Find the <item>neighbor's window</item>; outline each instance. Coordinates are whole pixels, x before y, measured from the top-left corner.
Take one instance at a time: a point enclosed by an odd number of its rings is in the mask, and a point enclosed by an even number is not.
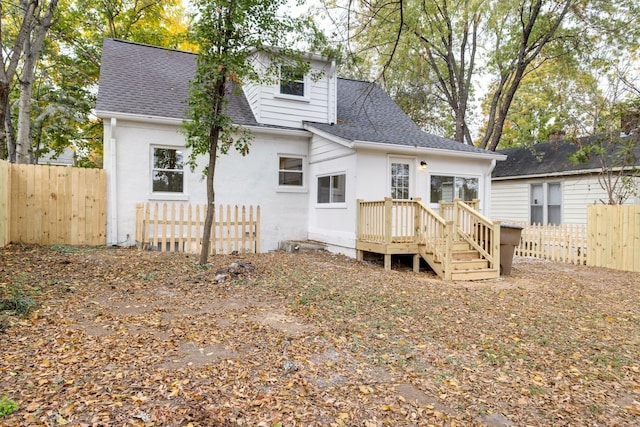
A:
[[[537,183],[530,186],[531,203],[530,220],[531,224],[552,224],[554,225],[561,224],[561,210],[562,206],[561,187],[561,183]]]
[[[346,174],[338,174],[336,175],[322,176],[318,178],[317,199],[317,203],[321,204],[328,203],[345,203]]]
[[[288,186],[303,187],[303,159],[299,157],[281,157],[279,159],[279,186]]]
[[[286,95],[290,95],[304,97],[305,95],[305,89],[304,74],[296,72],[292,68],[288,67],[281,67],[280,86],[280,93]]]
[[[446,176],[432,175],[430,184],[431,190],[430,199],[432,203],[436,203],[440,201],[446,201],[451,202],[455,199],[460,199],[464,201],[470,201],[478,198],[478,178],[474,178],[450,176]]]
[[[183,153],[181,150],[165,148],[153,148],[153,157],[152,186],[153,192],[159,192],[182,193],[184,189],[184,176]]]
[[[410,199],[410,165],[407,163],[391,163],[391,195],[392,199]]]

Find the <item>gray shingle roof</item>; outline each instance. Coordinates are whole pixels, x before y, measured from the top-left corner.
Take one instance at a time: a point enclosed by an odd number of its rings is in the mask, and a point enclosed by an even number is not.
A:
[[[583,170],[596,170],[601,168],[600,160],[596,157],[592,158],[589,162],[575,164],[569,161],[569,155],[573,154],[580,148],[578,143],[565,140],[552,143],[540,143],[530,147],[522,147],[498,150],[498,153],[507,155],[507,160],[497,163],[491,177],[497,178],[568,173]],[[579,139],[579,144],[592,144],[598,137],[588,137]],[[637,163],[640,167],[640,145],[636,144],[635,151]]]
[[[352,141],[362,141],[448,150],[461,151],[473,153],[489,153],[488,151],[454,141],[422,131],[412,120],[377,84],[368,82],[339,78],[337,84],[337,123],[332,124],[308,122],[313,127],[344,139]]]
[[[196,55],[192,53],[161,48],[119,40],[105,39],[103,45],[99,90],[97,99],[96,110],[103,112],[114,112],[181,119],[185,117],[186,101],[188,97],[189,81],[194,77],[196,66]],[[258,125],[245,96],[231,96],[226,110],[238,125]]]
[[[196,54],[112,39],[104,39],[99,89],[96,108],[98,112],[114,112],[181,119],[185,117],[186,100],[188,96],[188,83],[195,73]],[[362,141],[486,154],[494,153],[423,132],[377,84],[338,78],[337,123],[333,124],[309,122],[309,125],[336,136],[351,141]],[[228,112],[235,122],[242,125],[265,126],[257,123],[245,95],[229,97]]]

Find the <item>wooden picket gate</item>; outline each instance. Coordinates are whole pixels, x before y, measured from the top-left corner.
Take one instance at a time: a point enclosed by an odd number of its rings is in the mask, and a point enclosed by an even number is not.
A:
[[[148,202],[136,204],[136,238],[138,247],[151,250],[177,252],[199,253],[201,249],[207,205],[194,205],[176,202],[152,203]],[[260,206],[243,206],[220,205],[215,208],[215,213],[210,242],[210,254],[255,253],[260,253]]]
[[[530,224],[522,222],[509,222],[523,227],[520,243],[515,249],[515,255],[527,257],[532,257],[573,264],[586,264],[587,258],[587,228],[586,224],[562,224],[554,225]]]

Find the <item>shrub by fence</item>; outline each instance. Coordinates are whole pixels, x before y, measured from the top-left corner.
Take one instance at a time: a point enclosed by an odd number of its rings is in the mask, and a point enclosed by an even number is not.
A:
[[[185,203],[139,203],[136,207],[136,238],[138,246],[145,249],[164,251],[173,251],[199,253],[201,249],[207,205],[193,205]],[[220,206],[215,207],[215,216],[212,228],[210,250],[211,254],[221,253],[225,254],[238,253],[260,253],[260,207],[246,206]]]
[[[12,164],[0,160],[0,245],[4,246],[10,242],[18,242],[34,244],[105,245],[106,231],[106,174],[104,170],[57,166]]]

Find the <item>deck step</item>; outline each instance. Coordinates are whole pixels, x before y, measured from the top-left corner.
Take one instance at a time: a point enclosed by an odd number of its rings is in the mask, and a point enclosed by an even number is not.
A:
[[[480,256],[478,250],[474,250],[470,249],[472,250],[461,250],[455,251],[452,253],[452,257],[454,261],[459,260],[467,260],[480,259]]]
[[[473,271],[481,269],[485,269],[488,268],[488,261],[484,259],[472,259],[468,260],[453,260],[452,265],[454,271]]]
[[[499,271],[495,269],[485,268],[486,269],[470,270],[454,270],[452,273],[452,280],[467,281],[473,280],[494,279],[499,277]]]

